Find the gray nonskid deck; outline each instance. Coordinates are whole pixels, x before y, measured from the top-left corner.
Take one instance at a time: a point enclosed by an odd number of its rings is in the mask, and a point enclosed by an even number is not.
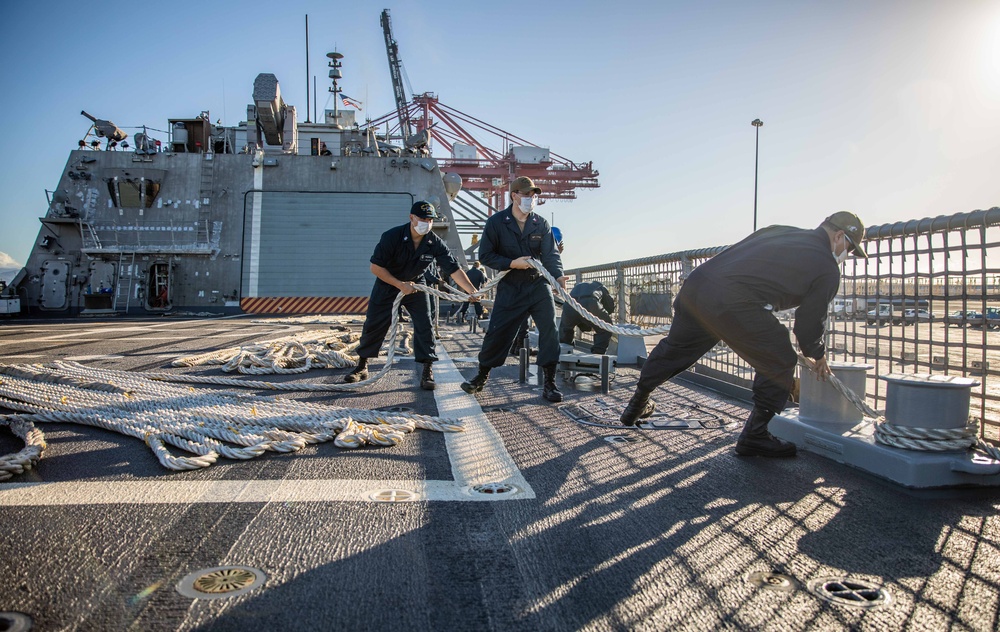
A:
[[[396,447],[341,451],[329,443],[241,462],[222,461],[202,471],[168,473],[140,441],[88,427],[43,424],[50,446],[36,470],[0,485],[0,572],[0,610],[30,614],[36,629],[141,629],[158,630],[335,629],[518,630],[563,629],[996,629],[1000,620],[1000,495],[987,491],[915,494],[808,453],[791,460],[741,459],[731,449],[747,407],[697,389],[670,383],[655,393],[659,404],[694,404],[726,422],[699,430],[630,431],[581,425],[543,399],[536,387],[517,383],[518,369],[512,357],[475,401],[534,496],[484,502],[430,500],[390,503],[355,500],[295,501],[279,495],[276,499],[92,504],[18,505],[18,483],[170,486],[280,482],[289,489],[352,480],[392,485],[404,481],[455,481],[455,455],[441,434],[418,430]],[[97,323],[6,325],[0,329],[0,362],[32,362],[90,355],[87,365],[159,371],[174,356],[278,336],[286,328],[227,318],[210,321],[113,321],[108,327],[139,327],[135,330],[69,336],[98,327]],[[334,405],[369,408],[400,406],[438,414],[437,395],[417,389],[418,366],[403,358],[378,387],[354,393],[281,395]],[[174,589],[192,571],[226,565],[257,567],[268,577],[261,588],[231,599],[192,600]],[[826,602],[804,588],[808,581],[824,577],[854,578],[883,586],[890,603],[867,609]],[[446,326],[442,346],[465,379],[472,377],[481,334]],[[565,387],[566,404],[588,404],[598,397],[623,407],[638,375],[634,368],[620,367],[610,395]],[[790,592],[764,588],[749,579],[753,572],[778,572],[796,582]],[[338,382],[346,369],[277,379]],[[16,438],[0,431],[0,452],[20,447]],[[625,444],[605,440],[624,433],[641,440]]]

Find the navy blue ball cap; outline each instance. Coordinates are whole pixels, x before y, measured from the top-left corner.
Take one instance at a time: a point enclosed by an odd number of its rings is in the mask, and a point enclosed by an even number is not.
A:
[[[434,205],[425,201],[416,201],[411,207],[410,214],[423,219],[438,219],[439,216]]]

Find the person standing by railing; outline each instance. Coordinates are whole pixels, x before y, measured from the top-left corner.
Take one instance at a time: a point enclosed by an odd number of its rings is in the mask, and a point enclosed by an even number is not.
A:
[[[667,337],[657,344],[642,368],[638,385],[619,421],[630,426],[654,413],[655,403],[649,399],[655,388],[691,366],[722,339],[755,369],[752,410],[736,445],[737,454],[774,457],[795,456],[795,445],[776,438],[767,431],[768,422],[784,408],[792,388],[797,356],[784,326],[774,317],[774,312],[797,307],[793,330],[803,355],[815,361],[813,370],[821,380],[831,373],[825,357],[824,338],[828,308],[840,285],[840,265],[850,253],[868,258],[860,243],[865,235],[864,226],[855,214],[844,211],[830,215],[819,227],[811,230],[776,225],[759,230],[694,269],[677,295],[672,323]]]

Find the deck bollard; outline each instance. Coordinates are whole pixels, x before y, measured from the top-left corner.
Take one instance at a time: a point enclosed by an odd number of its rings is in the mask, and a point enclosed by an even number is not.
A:
[[[803,371],[800,381],[800,405],[799,418],[805,421],[831,423],[858,423],[864,420],[864,414],[827,381],[817,380],[811,371]],[[874,367],[872,365],[860,363],[830,363],[829,367],[834,374],[843,384],[861,397],[865,397],[867,372]]]
[[[880,376],[887,382],[885,420],[890,424],[927,429],[958,429],[966,427],[968,423],[972,387],[981,384],[976,380],[967,377],[926,374],[908,374],[897,373]]]

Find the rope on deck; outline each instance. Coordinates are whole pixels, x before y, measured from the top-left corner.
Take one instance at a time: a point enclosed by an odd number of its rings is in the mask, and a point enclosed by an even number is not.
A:
[[[102,428],[144,440],[164,467],[173,470],[190,470],[211,466],[218,458],[251,459],[267,451],[294,452],[310,444],[332,440],[336,446],[349,449],[369,445],[394,446],[417,428],[452,433],[464,430],[461,420],[420,415],[335,407],[227,391],[198,391],[192,388],[164,384],[141,374],[88,367],[72,361],[33,365],[0,365],[0,405],[25,414],[0,417],[27,444],[24,450],[1,459],[0,477],[6,478],[34,466],[45,447],[44,437],[33,423],[75,423]],[[194,456],[176,456],[168,446],[175,447]]]
[[[0,481],[6,480],[30,470],[37,463],[46,447],[44,436],[31,422],[18,415],[0,415],[0,425],[7,426],[18,437],[24,441],[25,447],[16,453],[0,456]]]

